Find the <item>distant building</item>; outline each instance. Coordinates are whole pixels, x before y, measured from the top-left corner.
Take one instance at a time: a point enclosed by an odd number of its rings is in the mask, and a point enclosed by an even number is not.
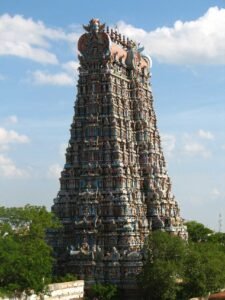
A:
[[[152,230],[161,229],[185,239],[187,235],[183,220],[180,216],[178,205],[171,191],[171,181],[167,174],[165,159],[163,155],[153,104],[153,99],[149,81],[151,61],[133,41],[127,39],[116,31],[108,29],[96,19],[92,19],[88,25],[83,28],[87,31],[80,38],[78,44],[80,65],[74,116],[71,128],[71,135],[66,153],[66,162],[60,178],[60,190],[54,202],[52,209],[62,222],[63,230],[59,233],[53,233],[51,238],[57,258],[57,271],[63,273],[75,273],[90,283],[95,281],[113,283],[126,290],[134,288],[136,275],[140,272],[143,264],[143,247],[145,239]]]

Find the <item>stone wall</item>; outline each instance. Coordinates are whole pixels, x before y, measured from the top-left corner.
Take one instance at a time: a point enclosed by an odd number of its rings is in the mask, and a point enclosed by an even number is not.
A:
[[[190,300],[208,300],[208,296],[204,297],[197,297],[189,299]]]
[[[0,298],[2,300],[60,300],[82,300],[84,296],[84,282],[83,280],[79,280],[77,281],[66,282],[60,283],[50,284],[48,287],[48,295],[40,296],[34,294],[28,297],[24,296],[20,298],[14,298],[16,297],[10,298]]]

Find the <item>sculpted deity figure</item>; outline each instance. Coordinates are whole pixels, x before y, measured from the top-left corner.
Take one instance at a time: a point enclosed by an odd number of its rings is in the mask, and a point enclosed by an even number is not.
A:
[[[92,33],[96,33],[101,32],[104,30],[105,26],[105,24],[101,24],[99,20],[100,19],[97,19],[93,18],[93,20],[92,18],[87,26],[85,25],[83,25],[83,28],[87,31]]]

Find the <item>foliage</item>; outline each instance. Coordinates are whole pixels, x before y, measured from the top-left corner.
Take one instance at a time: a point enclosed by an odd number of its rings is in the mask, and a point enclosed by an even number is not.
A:
[[[219,232],[215,232],[217,233],[214,233],[208,236],[208,241],[214,243],[219,244],[224,247],[225,250],[225,233]]]
[[[117,286],[110,284],[103,284],[97,283],[92,286],[90,290],[90,299],[107,300],[117,299],[116,298],[118,293]]]
[[[10,208],[0,207],[0,292],[4,294],[20,294],[24,291],[28,294],[32,291],[38,293],[44,290],[45,286],[51,281],[52,265],[53,264],[52,251],[45,241],[45,233],[47,228],[57,228],[59,224],[53,215],[47,211],[44,207],[32,206],[28,205],[22,208]]]
[[[68,273],[63,276],[58,276],[53,278],[53,282],[57,283],[64,282],[74,281],[78,279],[78,277],[77,276],[73,274]]]
[[[176,296],[179,289],[179,285],[177,283],[182,276],[182,261],[184,256],[185,246],[184,241],[177,237],[168,235],[167,233],[159,231],[154,231],[149,237],[146,247],[147,255],[147,259],[142,271],[138,279],[139,285],[143,294],[144,299],[160,300],[173,299],[177,299]]]
[[[218,291],[225,286],[225,253],[223,247],[217,243],[206,242],[202,243],[190,243],[188,247],[188,254],[185,259],[184,266],[183,291],[184,299],[193,297],[197,295],[205,296],[209,293],[217,292]]]
[[[203,225],[196,222],[188,222],[187,226],[190,239],[188,243],[178,238],[161,231],[156,231],[151,234],[146,245],[147,257],[142,271],[138,278],[140,287],[143,292],[144,299],[155,300],[155,299],[170,300],[178,299],[183,300],[198,296],[204,296],[210,293],[216,292],[225,287],[225,233],[213,233],[213,231]]]
[[[189,236],[189,240],[193,242],[202,242],[207,241],[210,235],[213,234],[213,231],[210,229],[206,227],[202,224],[195,221],[190,221],[185,223],[185,224],[187,227],[187,228]]]

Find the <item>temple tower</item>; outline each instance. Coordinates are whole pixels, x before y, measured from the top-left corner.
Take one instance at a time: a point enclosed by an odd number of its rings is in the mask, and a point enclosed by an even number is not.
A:
[[[84,278],[89,282],[97,281],[114,283],[125,289],[132,288],[137,274],[142,267],[143,255],[143,245],[146,237],[152,230],[161,229],[182,237],[186,238],[186,231],[179,213],[178,205],[171,192],[171,182],[166,170],[165,159],[163,155],[153,104],[153,100],[150,83],[150,75],[151,59],[141,53],[143,49],[138,48],[137,44],[105,26],[96,19],[92,19],[88,26],[83,26],[86,31],[80,38],[78,44],[80,65],[74,116],[71,128],[71,135],[66,152],[66,162],[60,178],[60,190],[54,202],[52,209],[62,222],[63,230],[52,237],[52,241],[57,258],[57,268],[59,272],[75,273]]]

